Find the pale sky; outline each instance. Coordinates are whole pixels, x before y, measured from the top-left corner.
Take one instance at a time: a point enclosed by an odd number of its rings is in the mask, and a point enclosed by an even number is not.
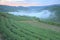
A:
[[[8,5],[17,6],[21,5],[19,6],[36,6],[41,5],[39,6],[49,5],[56,4],[60,4],[60,0],[0,0],[0,5]]]

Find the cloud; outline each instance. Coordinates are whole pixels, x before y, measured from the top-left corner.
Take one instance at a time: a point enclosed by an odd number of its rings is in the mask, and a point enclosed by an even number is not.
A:
[[[0,0],[0,5],[4,5],[17,6],[42,6],[55,4],[60,3],[60,2],[59,2],[56,0],[50,0],[52,1],[48,0]]]
[[[15,6],[39,6],[39,4],[33,3],[17,3],[5,2],[0,2],[0,5],[4,5]]]
[[[0,2],[15,2],[24,1],[26,0],[0,0]]]
[[[24,0],[7,0],[9,1],[13,2],[11,1],[15,2],[22,1],[26,1]]]
[[[34,3],[27,3],[26,0],[1,0],[0,3],[0,5],[4,5],[15,6],[38,6],[40,4]]]

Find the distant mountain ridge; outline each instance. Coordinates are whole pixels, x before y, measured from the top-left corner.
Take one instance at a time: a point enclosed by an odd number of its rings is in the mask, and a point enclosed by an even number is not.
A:
[[[10,6],[4,5],[0,5],[0,12],[41,12],[43,10],[48,10],[52,11],[53,9],[53,11],[59,9],[60,11],[60,4],[58,4],[54,5],[44,6],[31,6],[27,7],[19,6],[15,7],[17,6]]]
[[[31,11],[29,12],[34,11],[38,11],[42,9],[43,9],[43,7],[37,6],[25,7],[21,6],[15,7],[17,6],[10,6],[4,5],[0,5],[0,12],[18,12],[23,11],[27,12]]]

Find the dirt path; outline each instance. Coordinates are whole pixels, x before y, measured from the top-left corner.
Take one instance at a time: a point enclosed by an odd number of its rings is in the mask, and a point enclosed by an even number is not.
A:
[[[33,26],[45,29],[49,29],[57,32],[60,32],[60,27],[58,26],[47,24],[41,22],[35,21],[18,21],[16,22],[21,22],[28,23]]]
[[[3,40],[3,37],[1,33],[0,34],[0,40]]]

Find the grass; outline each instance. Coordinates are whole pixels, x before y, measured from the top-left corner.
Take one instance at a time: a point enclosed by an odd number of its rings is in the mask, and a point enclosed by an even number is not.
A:
[[[45,23],[53,25],[60,26],[60,23],[54,22],[50,22],[52,21],[48,22],[45,22]]]
[[[48,21],[39,20],[41,19],[37,18],[38,22],[40,22],[52,25],[59,26],[60,26],[60,23],[51,21],[46,20]]]
[[[44,23],[42,24],[39,22],[35,18],[30,18],[30,17],[23,17],[23,16],[20,17],[20,16],[15,16],[10,14],[6,14],[4,15],[4,13],[2,14],[2,13],[0,13],[0,32],[2,32],[4,36],[4,38],[5,40],[60,40],[60,32],[59,31],[60,31],[59,27],[60,28],[60,27],[56,26],[56,28],[53,26],[53,27],[51,27],[50,25],[47,24],[45,25]],[[27,22],[27,21],[31,21],[31,22]],[[51,27],[51,28],[47,28],[47,27]],[[52,28],[55,30],[52,30]],[[2,15],[4,15],[3,17]],[[26,21],[25,23],[24,21]],[[59,29],[59,31],[57,29]],[[5,17],[6,16],[6,17]],[[21,21],[22,21],[22,22]],[[36,22],[35,22],[36,21]],[[47,25],[48,25],[48,26]]]

